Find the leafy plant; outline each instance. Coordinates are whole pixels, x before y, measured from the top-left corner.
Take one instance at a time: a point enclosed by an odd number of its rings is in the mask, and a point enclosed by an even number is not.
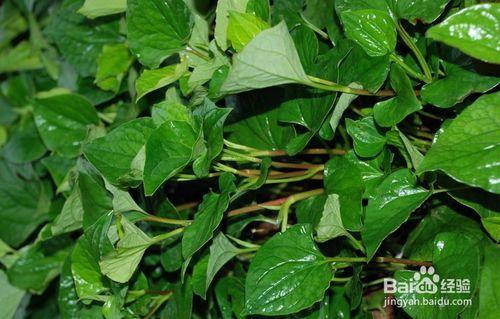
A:
[[[494,318],[498,317],[500,216],[500,93],[494,90],[498,84],[500,4],[471,0],[218,0],[92,0],[40,1],[4,0],[0,6],[0,318],[259,318],[264,315],[285,318]],[[403,289],[384,295],[384,281],[391,277],[405,285],[427,274],[442,287],[431,295]],[[456,294],[443,291],[449,281],[458,280],[466,287]],[[428,306],[408,303],[438,297],[450,304]]]

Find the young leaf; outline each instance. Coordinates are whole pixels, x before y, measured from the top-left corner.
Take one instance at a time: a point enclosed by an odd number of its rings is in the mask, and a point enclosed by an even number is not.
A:
[[[151,195],[166,181],[178,173],[191,162],[194,157],[199,153],[198,146],[200,138],[200,134],[188,121],[167,121],[153,132],[146,144],[146,159],[144,169],[144,187],[146,195]]]
[[[142,182],[145,159],[145,146],[148,139],[155,129],[155,125],[151,118],[139,118],[121,125],[103,137],[94,140],[84,147],[84,153],[87,158],[109,182],[115,185],[130,186],[137,186]]]
[[[99,263],[100,267],[102,273],[114,281],[122,283],[128,282],[134,273],[141,260],[144,253],[147,248],[154,243],[153,239],[148,236],[140,229],[124,217],[122,217],[121,222],[123,229],[123,236],[118,243],[115,250],[106,255]]]
[[[127,7],[127,0],[109,0],[105,1],[97,0],[86,0],[82,7],[78,11],[78,13],[82,14],[91,19],[94,19],[99,17],[104,16],[120,13],[125,11]]]
[[[219,0],[217,3],[214,36],[217,43],[222,50],[226,51],[229,47],[227,34],[229,22],[229,15],[231,11],[236,12],[242,13],[246,12],[248,0]]]
[[[28,118],[20,123],[19,126],[15,127],[10,131],[10,135],[7,143],[3,147],[3,155],[10,162],[19,164],[22,163],[27,163],[38,159],[44,155],[47,151],[42,141],[32,118]]]
[[[10,283],[19,288],[32,291],[34,293],[40,294],[44,292],[54,278],[55,279],[59,274],[63,264],[69,253],[71,248],[68,238],[57,238],[45,242],[41,242],[30,245],[25,248],[11,267],[7,271],[8,278]]]
[[[462,102],[466,97],[473,93],[484,93],[496,87],[500,81],[500,78],[480,75],[471,71],[466,70],[454,64],[445,62],[444,66],[446,70],[446,77],[425,85],[422,89],[421,94],[423,100],[428,103],[443,108],[448,108],[453,106],[458,103]]]
[[[302,66],[297,52],[292,39],[288,31],[286,24],[283,22],[274,27],[263,31],[250,41],[241,53],[237,54],[233,59],[233,65],[221,89],[225,93],[235,93],[284,84],[291,83],[309,84],[311,83]]]
[[[92,244],[85,234],[78,239],[71,256],[71,270],[74,280],[75,288],[79,299],[83,300],[87,299],[94,300],[99,300],[99,295],[104,293],[109,290],[109,285],[107,281],[101,273],[98,262],[100,258],[99,251]]]
[[[8,165],[5,160],[0,160],[0,199],[0,217],[2,221],[0,224],[0,238],[8,244],[12,246],[16,247],[23,243],[38,226],[49,218],[50,201],[52,197],[52,193],[48,185],[38,180],[26,180],[19,177]]]
[[[406,19],[412,23],[416,23],[418,19],[420,21],[426,23],[431,23],[435,21],[441,14],[450,0],[423,0],[419,1],[405,0],[398,0],[396,5],[396,9],[398,17],[402,19]]]
[[[341,205],[337,194],[328,195],[324,208],[322,216],[316,228],[317,234],[317,238],[318,242],[325,242],[331,239],[341,236],[345,235],[347,232],[342,222],[341,213],[340,209]]]
[[[428,306],[418,305],[403,308],[412,318],[456,318],[464,309],[467,306],[452,299],[468,299],[474,294],[478,283],[480,254],[477,246],[471,239],[462,234],[454,232],[445,232],[437,235],[434,241],[433,252],[433,265],[436,273],[429,278],[431,280],[435,274],[440,280],[436,283],[438,291],[433,295],[437,300],[441,298],[445,299],[449,306],[445,307],[441,307],[437,305]],[[457,293],[442,293],[442,282],[450,279],[460,279],[469,281],[469,292]],[[414,278],[416,272],[404,270],[396,272],[395,277],[397,281],[407,283]],[[421,300],[426,297],[426,294],[397,292],[394,296],[398,299],[404,299]],[[456,262],[460,259],[460,263]]]
[[[4,271],[0,271],[0,309],[2,309],[2,316],[5,318],[13,318],[19,305],[25,294],[25,291],[14,286],[9,283],[7,276]]]
[[[391,87],[396,91],[396,97],[375,104],[373,112],[375,120],[381,127],[390,127],[399,123],[410,114],[419,110],[422,108],[421,104],[416,97],[410,80],[407,74],[399,66],[394,64],[391,69],[390,76]]]
[[[274,316],[291,314],[307,308],[322,299],[327,288],[328,288],[333,275],[327,260],[321,253],[314,243],[310,225],[298,224],[281,233],[275,235],[260,248],[251,263],[245,285],[246,313],[250,314]]]
[[[346,36],[361,46],[369,56],[383,56],[393,52],[396,44],[397,36],[395,23],[389,14],[383,11],[370,9],[365,10],[345,11],[341,13],[341,18],[344,25]]]
[[[500,93],[493,93],[481,97],[468,107],[442,132],[426,155],[418,169],[419,173],[428,171],[441,170],[456,180],[472,186],[479,187],[496,194],[500,194],[500,184],[497,177],[500,176],[500,167],[496,164],[500,155],[500,130],[497,124],[500,120],[500,110],[496,107],[491,107],[500,103]]]
[[[119,32],[119,23],[118,19],[110,19],[103,23],[95,24],[94,25],[85,23],[86,19],[84,16],[76,12],[81,7],[82,1],[67,1],[60,8],[52,14],[53,18],[48,26],[44,31],[51,40],[55,43],[62,54],[73,67],[77,70],[80,75],[85,77],[95,75],[97,68],[97,59],[102,50],[104,44],[111,44],[122,43],[124,39]]]
[[[135,85],[137,94],[136,101],[140,100],[144,96],[149,93],[173,83],[176,81],[186,73],[188,65],[187,64],[187,60],[183,59],[179,64],[170,65],[159,69],[153,70],[144,70],[137,80]]]
[[[356,154],[362,157],[373,157],[378,155],[383,150],[386,143],[386,138],[379,131],[372,117],[366,117],[356,121],[350,119],[346,119],[346,127],[348,134],[352,137]]]
[[[210,247],[210,252],[207,267],[206,278],[206,282],[205,286],[207,290],[212,281],[219,270],[228,262],[233,258],[238,255],[238,249],[221,233],[216,237],[215,237]]]
[[[75,186],[73,190],[66,200],[62,209],[60,213],[54,220],[52,224],[51,229],[52,235],[56,236],[62,234],[76,230],[82,227],[83,216],[84,212],[79,191],[78,186]]]
[[[123,44],[115,44],[113,45],[104,45],[102,51],[97,60],[97,71],[95,80],[95,84],[102,89],[118,93],[123,79],[132,62],[128,48]]]
[[[48,148],[53,151],[60,153],[64,156],[69,157],[75,157],[81,154],[82,146],[88,134],[88,130],[91,126],[100,124],[97,112],[90,102],[79,95],[73,94],[63,94],[35,100],[34,107],[35,121],[42,139]]]
[[[229,203],[229,191],[221,187],[221,194],[211,193],[205,196],[199,207],[192,224],[186,228],[182,241],[182,254],[184,259],[188,259],[210,240],[213,236],[213,233],[222,220],[224,212],[227,210]]]
[[[149,1],[133,0],[127,1],[127,23],[128,39],[131,51],[136,55],[140,62],[149,68],[157,68],[165,59],[174,54],[183,50],[186,46],[191,33],[192,21],[191,13],[184,0],[153,0]]]
[[[211,163],[221,152],[223,148],[223,127],[226,119],[231,111],[229,108],[218,108],[214,103],[207,99],[206,99],[203,105],[197,108],[193,115],[202,128],[205,144],[205,152],[193,162],[193,170],[197,176],[204,176],[208,175]]]
[[[341,215],[341,219],[346,228],[350,230],[359,231],[362,227],[361,218],[362,220],[362,201],[364,190],[364,185],[360,169],[351,161],[344,157],[336,157],[327,162],[324,173],[325,175],[324,181],[325,189],[328,194],[337,194],[339,198],[340,211]]]
[[[246,45],[257,35],[262,31],[270,27],[269,25],[254,15],[249,13],[241,13],[234,11],[229,11],[229,20],[227,32],[227,37],[228,41],[232,44],[232,46],[237,52],[241,52]]]
[[[425,189],[416,185],[417,179],[409,170],[401,169],[386,177],[369,200],[365,215],[364,228],[361,233],[364,244],[366,248],[367,257],[371,259],[374,255],[382,242],[387,236],[396,230],[409,218],[410,214],[424,202],[430,193]]]
[[[497,246],[490,244],[485,247],[484,252],[484,259],[480,278],[479,295],[479,311],[482,318],[493,319],[496,315],[496,308],[494,305],[499,303],[500,299],[497,293],[500,288],[500,278],[499,274],[496,270],[498,258],[500,258],[500,252]]]
[[[498,32],[498,27],[500,19],[500,4],[495,3],[489,4],[479,4],[464,9],[452,15],[441,23],[431,28],[427,31],[426,36],[454,47],[473,57],[487,62],[500,64],[500,56],[498,53],[498,44],[500,41],[500,35]]]

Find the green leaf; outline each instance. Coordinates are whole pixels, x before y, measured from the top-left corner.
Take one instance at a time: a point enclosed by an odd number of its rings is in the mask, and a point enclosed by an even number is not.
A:
[[[90,76],[94,75],[97,69],[97,60],[102,50],[104,44],[113,44],[123,42],[123,38],[119,32],[119,21],[116,19],[111,19],[103,23],[95,24],[88,24],[85,17],[76,12],[82,6],[82,1],[67,1],[53,14],[48,27],[44,29],[44,33],[55,43],[62,54],[81,76]]]
[[[386,80],[388,74],[390,69],[390,60],[388,55],[380,56],[369,56],[360,45],[354,44],[351,51],[340,66],[340,83],[345,84],[357,83],[363,87],[360,87],[374,93],[379,90]],[[367,70],[371,70],[368,73]]]
[[[269,0],[249,0],[246,7],[246,12],[250,13],[258,17],[262,20],[266,22],[268,22],[270,18],[270,12],[271,10]]]
[[[485,238],[485,234],[480,228],[480,224],[473,218],[465,216],[445,205],[439,205],[431,210],[431,212],[423,218],[418,226],[411,232],[405,245],[405,256],[417,260],[431,260],[435,236],[440,233],[445,232],[457,232],[465,235],[473,239],[477,244]]]
[[[281,125],[278,120],[280,111],[279,108],[283,92],[274,90],[262,90],[251,94],[247,94],[240,96],[235,111],[232,113],[237,116],[234,124],[229,125],[225,128],[230,134],[229,139],[233,142],[263,150],[271,150],[284,149],[289,142],[295,137],[295,131],[293,127],[288,125]],[[252,110],[252,113],[246,115],[246,110]]]
[[[77,164],[78,172],[78,186],[81,198],[82,206],[84,211],[83,220],[83,229],[85,230],[92,225],[102,217],[113,210],[113,205],[111,196],[105,187],[105,184],[102,178],[95,168],[89,163],[80,159]]]
[[[229,48],[227,32],[229,24],[229,17],[230,11],[242,13],[246,12],[248,0],[221,0],[217,2],[215,25],[214,35],[217,43],[222,50],[225,51]]]
[[[296,49],[287,28],[286,24],[283,22],[274,27],[263,31],[258,35],[246,46],[242,52],[236,55],[233,59],[233,65],[221,89],[225,93],[235,93],[284,84],[291,83],[310,84],[311,82],[303,69]]]
[[[227,31],[227,40],[230,42],[232,46],[237,52],[241,52],[246,45],[257,35],[262,31],[270,27],[268,24],[260,19],[256,16],[250,13],[241,13],[234,11],[229,11],[229,19]]]
[[[78,11],[78,13],[82,14],[91,19],[94,19],[99,17],[104,16],[125,12],[127,5],[127,0],[110,0],[106,1],[96,0],[86,0],[82,7]]]
[[[7,273],[10,283],[20,288],[31,291],[37,294],[43,293],[53,279],[58,276],[62,268],[64,262],[70,251],[69,240],[66,238],[57,238],[46,242],[38,243],[28,246],[23,250],[18,258],[14,263],[7,271]]]
[[[61,318],[65,319],[69,319],[77,317],[82,307],[78,300],[78,296],[76,292],[75,285],[71,271],[71,259],[69,256],[64,263],[61,272],[59,281],[58,292],[58,304]]]
[[[318,225],[321,218],[323,214],[323,210],[328,196],[326,195],[321,195],[317,196],[314,196],[299,202],[295,209],[295,214],[297,219],[297,223],[306,224],[310,224],[314,229]]]
[[[325,242],[329,240],[337,237],[346,235],[348,233],[344,226],[342,222],[341,213],[341,206],[338,194],[331,194],[333,195],[328,195],[323,211],[321,219],[316,227],[317,237],[318,242]]]
[[[239,251],[221,232],[220,234],[215,237],[210,247],[210,251],[207,268],[206,278],[206,282],[205,286],[207,290],[208,289],[212,281],[219,270],[228,262],[233,258],[238,255]]]
[[[21,121],[19,125],[14,128],[11,132],[7,143],[3,148],[3,154],[8,161],[19,164],[22,163],[27,163],[38,159],[44,155],[47,151],[39,135],[33,119],[32,118],[28,118]]]
[[[500,41],[500,36],[498,32],[498,26],[500,18],[500,4],[492,3],[490,4],[479,4],[464,9],[450,16],[444,21],[428,30],[426,36],[459,49],[465,53],[481,60],[492,63],[500,64],[500,57],[498,53],[498,44]]]
[[[146,159],[144,169],[144,187],[146,195],[151,195],[166,181],[184,169],[193,159],[199,152],[200,133],[189,123],[185,121],[174,121],[166,122],[155,130],[151,135],[146,144]]]
[[[122,283],[128,282],[134,273],[141,260],[144,253],[147,248],[154,243],[154,240],[148,236],[140,229],[124,217],[121,217],[121,224],[123,228],[123,236],[118,243],[115,250],[104,256],[104,257],[99,263],[100,268],[102,273],[114,281]]]
[[[394,22],[390,15],[384,11],[369,9],[363,10],[345,11],[341,13],[341,17],[344,27],[346,36],[361,46],[369,56],[383,56],[393,52],[395,48],[397,37],[396,27]]]
[[[246,306],[246,313],[272,316],[281,315],[287,315],[308,308],[322,299],[326,290],[329,286],[333,275],[328,262],[315,245],[313,239],[310,225],[298,224],[281,233],[275,235],[260,248],[251,263],[245,284]]]
[[[156,68],[167,58],[172,55],[185,49],[190,36],[193,22],[189,8],[183,0],[153,0],[149,1],[133,0],[127,1],[127,23],[128,39],[131,51],[136,55],[140,62],[149,68]]]
[[[109,290],[109,285],[103,275],[101,274],[98,262],[100,258],[99,251],[93,247],[87,236],[84,235],[79,238],[73,250],[71,257],[71,270],[74,280],[75,288],[79,299],[83,300],[90,299],[99,300],[99,295],[103,294]]]
[[[484,250],[484,258],[480,280],[479,293],[479,309],[480,317],[486,319],[493,319],[496,317],[497,313],[495,305],[500,301],[500,296],[498,296],[498,291],[500,291],[500,277],[497,268],[497,262],[500,257],[500,252],[497,246],[489,244],[491,245],[486,246]]]
[[[170,65],[159,69],[153,70],[144,70],[140,76],[137,80],[135,85],[137,94],[136,101],[137,101],[147,94],[161,88],[173,83],[176,81],[186,73],[188,64],[186,60],[182,60],[179,64]]]
[[[191,280],[187,280],[182,283],[178,283],[174,286],[173,290],[173,294],[169,301],[161,313],[161,318],[191,319],[192,315],[193,301],[193,294]]]
[[[139,118],[121,125],[103,137],[94,140],[84,147],[84,153],[87,158],[109,182],[115,185],[128,186],[137,186],[142,182],[145,159],[145,146],[148,139],[155,129],[155,125],[151,118]]]
[[[390,14],[389,1],[383,0],[358,0],[354,1],[348,0],[335,0],[335,9],[339,15],[343,12],[346,11],[360,10],[371,9],[379,10]]]
[[[410,114],[419,110],[422,108],[421,104],[416,97],[410,80],[405,72],[399,66],[394,64],[391,69],[390,76],[390,84],[396,93],[396,97],[375,104],[373,112],[375,120],[381,127],[390,127],[399,123]]]
[[[8,319],[13,318],[19,305],[25,294],[25,291],[14,286],[10,284],[6,275],[4,271],[0,271],[0,307],[2,310],[2,314],[3,318]]]
[[[2,221],[0,224],[0,238],[8,244],[12,246],[16,247],[23,243],[38,226],[48,219],[48,215],[50,207],[50,201],[52,197],[52,193],[49,185],[37,180],[24,179],[17,175],[13,169],[4,160],[0,160],[0,199],[0,218]]]
[[[500,216],[491,216],[493,217],[488,217],[482,218],[482,222],[483,226],[494,240],[499,243],[500,239]]]
[[[364,185],[360,169],[351,161],[344,157],[335,157],[326,163],[324,173],[324,181],[325,189],[328,194],[337,194],[339,197],[340,212],[343,223],[347,229],[358,231],[362,228],[361,218],[362,220],[362,201],[364,190]]]
[[[97,71],[95,80],[95,84],[102,89],[118,93],[123,79],[130,66],[132,61],[128,48],[123,44],[115,44],[113,45],[104,45],[97,61]]]
[[[212,192],[204,197],[202,202],[198,208],[193,223],[186,228],[182,240],[182,254],[184,259],[188,259],[210,240],[213,236],[213,233],[222,221],[223,215],[227,209],[229,204],[229,191],[222,188],[221,186],[221,194],[214,193]]]
[[[215,293],[218,305],[223,319],[233,319],[233,312],[237,319],[240,319],[244,317],[240,314],[243,312],[245,305],[245,292],[244,279],[237,277],[222,277],[217,283],[215,287]]]
[[[479,249],[471,239],[461,234],[453,232],[447,232],[437,235],[434,241],[433,258],[433,265],[436,271],[435,276],[421,275],[423,278],[434,279],[438,279],[437,283],[431,282],[437,288],[437,292],[433,294],[426,294],[395,292],[396,299],[402,299],[411,300],[420,299],[420,303],[423,303],[422,299],[426,298],[447,299],[447,306],[443,307],[438,305],[428,306],[424,305],[408,304],[404,309],[411,317],[416,319],[433,318],[455,318],[464,310],[465,305],[461,303],[454,304],[454,299],[469,299],[475,292],[478,283],[480,254]],[[469,280],[470,286],[470,292],[456,293],[448,293],[442,292],[443,280],[445,288],[447,280],[453,280],[454,285],[456,280]],[[395,275],[395,280],[407,283],[415,277],[415,272],[411,271],[398,271]]]
[[[211,163],[221,152],[223,148],[223,135],[224,123],[226,119],[231,111],[229,108],[218,108],[214,103],[207,99],[206,99],[203,105],[197,108],[193,114],[195,118],[200,124],[199,124],[202,128],[205,145],[205,151],[193,162],[193,170],[197,176],[204,176],[208,175]]]
[[[41,137],[47,147],[51,150],[57,152],[66,157],[75,157],[81,154],[82,146],[88,135],[88,131],[92,126],[100,124],[97,112],[90,102],[78,95],[74,94],[63,94],[35,100],[35,121]]]
[[[472,93],[484,93],[496,87],[500,81],[500,78],[487,76],[483,76],[450,63],[445,62],[444,66],[446,70],[446,77],[426,85],[422,88],[421,95],[423,100],[428,103],[443,108],[449,108],[462,101]]]
[[[418,186],[416,178],[409,170],[401,169],[386,177],[369,200],[365,213],[364,228],[361,233],[366,249],[368,258],[371,259],[374,255],[382,242],[385,238],[396,230],[409,218],[411,213],[421,205],[430,194],[427,190]]]
[[[28,41],[23,41],[13,48],[0,51],[0,74],[2,73],[20,71],[25,71],[41,69],[43,66],[39,54]]]
[[[78,187],[74,187],[73,191],[71,193],[66,200],[62,209],[60,213],[54,220],[51,226],[51,231],[53,236],[54,236],[74,231],[82,227],[83,216],[84,212],[80,194]]]
[[[481,97],[468,107],[444,129],[426,155],[418,169],[419,173],[428,171],[441,170],[454,179],[469,185],[482,188],[493,193],[500,194],[500,187],[499,179],[500,173],[500,167],[496,164],[500,155],[500,130],[497,124],[500,120],[499,108],[491,107],[500,103],[500,93],[494,93]]]
[[[398,17],[402,19],[405,19],[413,23],[417,23],[417,20],[421,21],[425,23],[431,23],[435,21],[441,14],[444,10],[450,0],[423,0],[419,1],[407,0],[397,0],[396,3],[396,9]]]
[[[386,143],[386,138],[379,131],[374,121],[373,117],[366,117],[356,121],[350,119],[346,119],[346,127],[348,134],[352,137],[356,154],[362,157],[373,157],[378,155],[383,150]]]

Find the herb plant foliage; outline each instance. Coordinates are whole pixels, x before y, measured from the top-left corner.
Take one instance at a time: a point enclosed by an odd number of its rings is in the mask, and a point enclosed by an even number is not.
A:
[[[266,316],[285,318],[498,318],[500,216],[500,93],[496,91],[500,58],[500,4],[474,0],[87,0],[3,0],[0,6],[0,318],[259,318]],[[402,301],[427,297],[407,290],[384,296],[383,278],[394,278],[403,283],[410,281],[423,266],[430,267],[443,279],[461,279],[468,283],[468,290],[461,295],[438,292],[434,297],[471,299],[471,303],[446,306],[384,305],[384,300]]]

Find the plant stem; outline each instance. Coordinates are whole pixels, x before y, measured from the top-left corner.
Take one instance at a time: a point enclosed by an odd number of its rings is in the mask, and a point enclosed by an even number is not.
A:
[[[351,280],[352,277],[347,277],[343,278],[341,277],[335,278],[335,277],[331,280],[332,282],[345,283]]]
[[[300,193],[295,194],[288,197],[287,199],[282,205],[280,209],[278,218],[281,222],[281,232],[284,232],[287,228],[289,211],[291,206],[295,203],[313,196],[320,195],[324,193],[324,189],[316,189]]]
[[[284,197],[286,198],[281,198],[274,200],[262,203],[249,206],[237,209],[230,211],[227,215],[228,217],[232,217],[252,212],[254,212],[267,209],[266,207],[278,207],[284,203],[288,198],[289,197]]]
[[[372,93],[366,90],[360,89],[356,89],[345,86],[326,80],[312,76],[308,75],[308,78],[313,82],[309,83],[303,83],[306,85],[316,88],[328,91],[340,92],[345,93],[358,95],[371,96],[393,96],[396,94],[392,91],[388,90],[382,90],[375,93]]]
[[[188,46],[185,50],[193,54],[206,61],[210,61],[210,57],[205,56],[204,54],[194,48],[190,46]]]
[[[167,301],[173,294],[174,293],[170,293],[170,294],[163,296],[162,296],[158,299],[153,307],[150,311],[143,319],[148,319],[152,318],[155,313],[156,313],[163,303]]]
[[[405,63],[402,58],[398,56],[395,54],[391,54],[390,57],[391,60],[396,63],[403,69],[412,77],[424,82],[429,83],[429,81],[425,76],[418,72],[417,72]]]
[[[176,225],[187,226],[191,224],[193,222],[190,220],[179,220],[161,217],[156,216],[152,215],[148,215],[148,216],[143,218],[142,220],[145,221],[155,222],[167,224]]]
[[[366,253],[365,249],[360,241],[359,241],[355,238],[348,232],[346,232],[346,237],[348,237],[348,238],[355,247],[356,248],[361,251],[361,252],[365,254]]]
[[[299,153],[299,154],[306,155],[344,155],[348,152],[347,151],[343,149],[337,149],[314,148],[310,149],[306,149]],[[267,151],[263,151],[257,150],[259,151],[251,152],[248,154],[255,157],[266,156],[272,157],[275,156],[285,156],[289,155],[284,151],[283,150]]]
[[[423,70],[425,77],[425,82],[428,83],[432,82],[432,76],[431,71],[424,57],[416,45],[413,41],[411,37],[406,31],[403,27],[401,23],[397,23],[396,27],[401,37],[405,43],[410,49],[414,54]]]
[[[292,177],[280,179],[269,179],[264,183],[267,184],[273,184],[288,183],[300,181],[312,178],[314,176],[319,172],[323,170],[323,166],[319,167],[318,167],[307,170],[306,173],[295,177]]]
[[[183,232],[185,228],[183,227],[181,227],[169,232],[153,237],[152,239],[154,243],[158,243],[164,240],[179,234]]]
[[[417,261],[405,259],[396,258],[388,257],[375,257],[369,262],[380,263],[391,263],[408,265],[415,266],[424,266],[428,267],[432,266],[432,263],[427,261]],[[365,263],[370,261],[365,257],[329,257],[326,261],[333,262],[337,262],[358,263]]]

